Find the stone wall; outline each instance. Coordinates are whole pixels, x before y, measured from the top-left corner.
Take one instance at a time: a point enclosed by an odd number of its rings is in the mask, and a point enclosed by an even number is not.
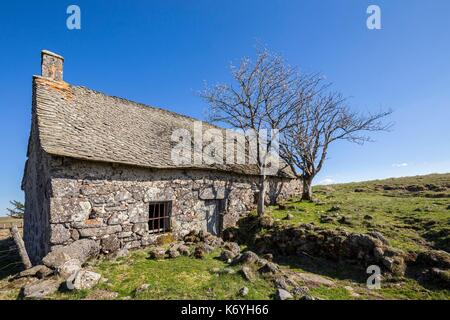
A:
[[[30,139],[28,147],[28,158],[25,167],[24,178],[22,184],[22,188],[25,192],[25,206],[23,236],[27,251],[33,264],[38,262],[40,257],[46,254],[50,249],[50,245],[49,241],[50,235],[50,221],[49,217],[50,197],[50,182],[49,165],[52,159],[43,152],[40,146],[37,132],[32,132],[36,129],[36,125],[32,125]],[[33,124],[37,119],[32,119]]]
[[[107,253],[122,248],[134,248],[152,244],[157,238],[148,233],[149,202],[162,201],[172,201],[171,231],[174,238],[178,238],[193,230],[205,230],[207,206],[213,200],[221,200],[224,208],[223,228],[233,226],[241,216],[254,208],[257,176],[245,176],[215,171],[171,169],[167,170],[147,169],[103,163],[82,161],[67,158],[51,157],[51,194],[49,210],[50,233],[49,240],[50,246],[66,245],[81,238],[94,239],[100,243],[103,251]],[[272,202],[286,198],[299,191],[300,185],[297,180],[271,178],[268,184],[268,199]],[[38,256],[42,257],[41,251]]]

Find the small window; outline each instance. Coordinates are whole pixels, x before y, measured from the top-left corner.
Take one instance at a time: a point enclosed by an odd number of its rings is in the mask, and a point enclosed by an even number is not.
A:
[[[168,232],[171,228],[170,224],[170,220],[172,207],[172,203],[169,201],[165,202],[156,202],[150,203],[149,208],[149,219],[148,223],[149,227],[149,232],[155,234]]]

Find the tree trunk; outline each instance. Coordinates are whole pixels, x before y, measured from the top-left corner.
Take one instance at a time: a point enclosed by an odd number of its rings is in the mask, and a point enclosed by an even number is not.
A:
[[[303,176],[303,185],[302,200],[312,201],[312,183],[313,177],[311,176]]]
[[[259,191],[257,205],[257,212],[258,216],[260,216],[264,215],[265,211],[265,195],[266,191],[265,186],[265,176],[263,175],[261,175],[259,179]]]

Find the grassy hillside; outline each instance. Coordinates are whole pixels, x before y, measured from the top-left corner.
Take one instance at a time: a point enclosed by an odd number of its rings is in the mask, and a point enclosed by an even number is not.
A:
[[[273,216],[280,219],[282,223],[312,223],[329,228],[339,227],[354,232],[366,232],[374,230],[379,231],[385,235],[393,246],[403,250],[419,251],[433,248],[445,250],[450,252],[450,174],[436,174],[432,175],[392,179],[324,186],[318,186],[314,188],[316,202],[300,202],[292,201],[289,205],[290,210],[280,210],[276,207],[268,208]],[[290,212],[293,216],[293,220],[281,220]]]
[[[392,246],[407,251],[422,251],[434,248],[449,251],[450,237],[450,174],[444,174],[314,187],[316,202],[301,202],[294,199],[284,204],[284,207],[274,206],[268,208],[268,213],[274,217],[278,223],[287,224],[310,223],[327,228],[340,228],[353,232],[379,231],[387,238]],[[253,282],[246,281],[236,268],[218,260],[219,251],[214,251],[201,260],[185,257],[159,261],[148,259],[148,249],[134,251],[129,257],[116,260],[101,259],[92,262],[90,268],[102,274],[104,280],[95,289],[73,293],[64,292],[53,295],[53,299],[240,299],[239,289],[246,286],[250,291],[244,299],[273,299],[275,291],[273,283],[262,277]],[[411,277],[395,277],[384,280],[380,290],[369,290],[366,286],[367,273],[363,269],[353,266],[332,262],[316,257],[302,257],[279,258],[276,262],[286,271],[304,275],[314,280],[305,280],[304,285],[310,288],[310,293],[315,297],[325,299],[450,299],[450,291],[420,283]],[[15,299],[24,280],[9,281],[12,276],[2,275],[0,279],[0,299]],[[290,220],[285,219],[289,213]]]

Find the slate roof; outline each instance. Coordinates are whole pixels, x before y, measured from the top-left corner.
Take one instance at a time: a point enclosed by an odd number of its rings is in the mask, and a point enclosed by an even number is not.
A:
[[[230,171],[236,173],[252,175],[258,174],[258,168],[253,165],[175,165],[171,159],[171,151],[174,145],[170,138],[173,130],[183,128],[192,131],[194,119],[162,109],[152,107],[120,98],[107,95],[84,87],[74,86],[62,81],[55,81],[35,75],[33,83],[34,97],[34,105],[41,145],[45,152],[52,155],[71,157],[77,159],[115,163],[152,168],[187,168],[208,169]],[[279,176],[294,177],[290,169],[286,167],[279,171]],[[207,123],[203,122],[203,130],[214,127]]]

